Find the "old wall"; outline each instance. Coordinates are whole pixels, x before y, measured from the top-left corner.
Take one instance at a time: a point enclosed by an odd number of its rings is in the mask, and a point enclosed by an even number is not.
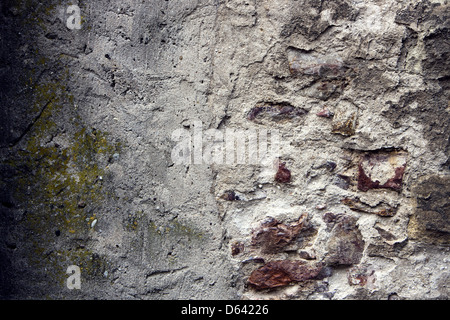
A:
[[[1,298],[150,299],[445,299],[449,298],[449,117],[449,5],[446,0],[405,1],[383,0],[360,1],[340,0],[260,0],[80,1],[72,3],[61,1],[8,0],[1,3],[1,40],[0,72],[1,92],[0,183],[1,193],[0,294]],[[81,289],[68,289],[66,271],[71,264],[81,267]],[[68,28],[68,5],[77,3],[81,14],[81,29]],[[263,159],[253,157],[261,148],[265,132],[273,152]],[[241,149],[247,157],[239,158]]]

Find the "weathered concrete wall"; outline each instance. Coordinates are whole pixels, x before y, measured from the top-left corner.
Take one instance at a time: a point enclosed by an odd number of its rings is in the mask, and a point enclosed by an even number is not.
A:
[[[446,0],[420,1],[266,0],[77,1],[81,14],[81,30],[66,27],[68,2],[59,1],[10,0],[1,2],[1,153],[0,297],[4,298],[149,299],[449,299],[449,115],[449,5]],[[250,134],[268,131],[272,147],[278,133],[279,149],[263,162],[250,162],[257,141]],[[241,130],[224,150],[228,156],[246,146],[248,158],[208,162],[206,149],[223,145],[232,129]],[[81,268],[81,289],[67,289],[67,267],[73,264]],[[190,154],[184,148],[178,137],[190,137]],[[217,136],[214,144],[207,139],[207,128]]]

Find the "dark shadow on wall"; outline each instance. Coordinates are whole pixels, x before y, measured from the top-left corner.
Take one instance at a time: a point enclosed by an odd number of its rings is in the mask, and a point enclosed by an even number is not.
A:
[[[18,170],[26,175],[28,169],[24,167],[17,167],[14,159],[17,159],[17,147],[28,134],[39,112],[32,109],[31,105],[33,90],[29,82],[29,76],[33,72],[36,49],[34,45],[33,28],[36,18],[35,14],[39,5],[38,1],[4,0],[0,3],[0,299],[14,299],[27,296],[20,293],[28,291],[21,284],[27,283],[26,275],[17,267],[23,263],[23,256],[17,254],[18,249],[27,237],[20,225],[26,212],[15,192],[18,188],[17,181]]]

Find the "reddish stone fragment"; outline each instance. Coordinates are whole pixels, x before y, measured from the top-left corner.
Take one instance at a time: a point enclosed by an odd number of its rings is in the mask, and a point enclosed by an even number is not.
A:
[[[275,176],[275,180],[278,182],[283,183],[289,183],[291,179],[291,174],[290,170],[287,169],[285,165],[287,165],[284,163],[279,163],[278,168],[278,170]]]
[[[288,225],[284,224],[273,218],[263,223],[260,228],[254,231],[252,241],[252,246],[256,246],[261,248],[264,253],[275,253],[277,252],[291,243],[296,239],[305,224],[307,215],[305,214],[300,217],[298,222]]]
[[[406,163],[404,166],[396,168],[394,177],[390,178],[387,182],[380,186],[383,188],[388,188],[399,191],[401,189],[402,185],[403,176],[405,169]]]
[[[362,191],[367,191],[371,189],[376,189],[385,188],[397,191],[401,191],[403,177],[406,166],[406,152],[398,152],[385,152],[371,153],[364,155],[358,165],[358,189]],[[379,177],[374,178],[374,174]],[[385,182],[380,182],[381,180]]]
[[[276,261],[272,261],[252,272],[248,280],[248,283],[257,290],[272,289],[285,286],[293,282],[298,282],[313,279],[318,276],[322,268],[322,264],[310,265],[303,261],[285,260],[278,260]]]

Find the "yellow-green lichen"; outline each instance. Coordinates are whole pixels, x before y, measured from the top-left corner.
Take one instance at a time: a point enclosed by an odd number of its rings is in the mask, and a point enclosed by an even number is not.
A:
[[[33,211],[40,210],[34,214],[27,216],[29,223],[36,227],[58,229],[62,232],[75,233],[86,233],[88,229],[86,221],[92,221],[92,214],[87,211],[85,207],[93,209],[100,205],[105,196],[102,190],[103,180],[106,164],[100,164],[95,161],[98,155],[117,152],[118,146],[109,144],[106,139],[106,135],[98,131],[94,134],[83,128],[73,136],[73,141],[66,147],[50,145],[41,145],[36,138],[29,141],[26,151],[22,152],[28,174],[19,178],[18,198],[22,198]],[[32,190],[32,197],[22,194],[24,190]],[[33,140],[36,143],[29,143]]]
[[[92,224],[94,220],[102,218],[102,207],[108,199],[108,195],[103,186],[107,172],[108,159],[115,153],[120,153],[121,144],[112,140],[108,134],[90,127],[79,115],[75,105],[75,99],[69,88],[70,72],[64,59],[70,56],[52,55],[45,51],[45,47],[37,44],[36,36],[44,36],[54,23],[59,10],[69,3],[58,0],[44,2],[35,0],[17,0],[9,2],[5,9],[10,11],[15,17],[14,23],[23,31],[22,37],[29,40],[23,49],[27,56],[20,73],[20,85],[24,99],[28,99],[28,106],[27,110],[29,125],[17,141],[11,144],[8,155],[1,159],[0,163],[14,172],[14,177],[0,177],[0,184],[6,190],[10,190],[17,210],[23,214],[23,218],[17,222],[17,230],[23,231],[18,236],[20,254],[27,259],[25,265],[29,266],[28,270],[44,274],[43,278],[36,281],[49,281],[48,285],[58,283],[63,285],[67,278],[66,269],[68,265],[78,265],[82,271],[82,277],[98,277],[107,269],[108,261],[88,248],[89,240],[94,231]],[[65,29],[64,20],[60,27]]]
[[[128,231],[136,231],[138,228],[142,219],[144,216],[144,214],[142,210],[141,210],[134,214],[129,214],[126,218],[124,222],[125,226],[125,229]]]
[[[108,195],[103,189],[103,185],[108,161],[114,153],[120,153],[121,143],[112,142],[108,134],[85,125],[74,109],[74,98],[68,91],[66,86],[68,73],[64,71],[61,76],[51,81],[34,82],[36,77],[31,72],[31,76],[27,77],[27,85],[31,87],[33,93],[29,108],[31,113],[37,116],[26,133],[16,145],[11,147],[12,155],[1,162],[16,171],[13,183],[14,187],[13,193],[15,201],[26,211],[22,223],[27,233],[27,243],[23,244],[29,247],[27,258],[31,266],[45,270],[57,280],[66,278],[64,267],[68,263],[83,266],[87,270],[98,269],[94,263],[88,258],[94,254],[84,249],[72,249],[70,239],[84,242],[90,237],[91,225],[101,212],[102,206]],[[56,251],[59,238],[66,243]],[[45,59],[37,59],[45,64]]]
[[[174,219],[174,220],[163,226],[158,226],[152,221],[149,223],[148,228],[150,238],[154,238],[156,237],[163,238],[168,238],[191,241],[200,240],[205,236],[203,232],[194,227],[181,223],[178,219]]]

